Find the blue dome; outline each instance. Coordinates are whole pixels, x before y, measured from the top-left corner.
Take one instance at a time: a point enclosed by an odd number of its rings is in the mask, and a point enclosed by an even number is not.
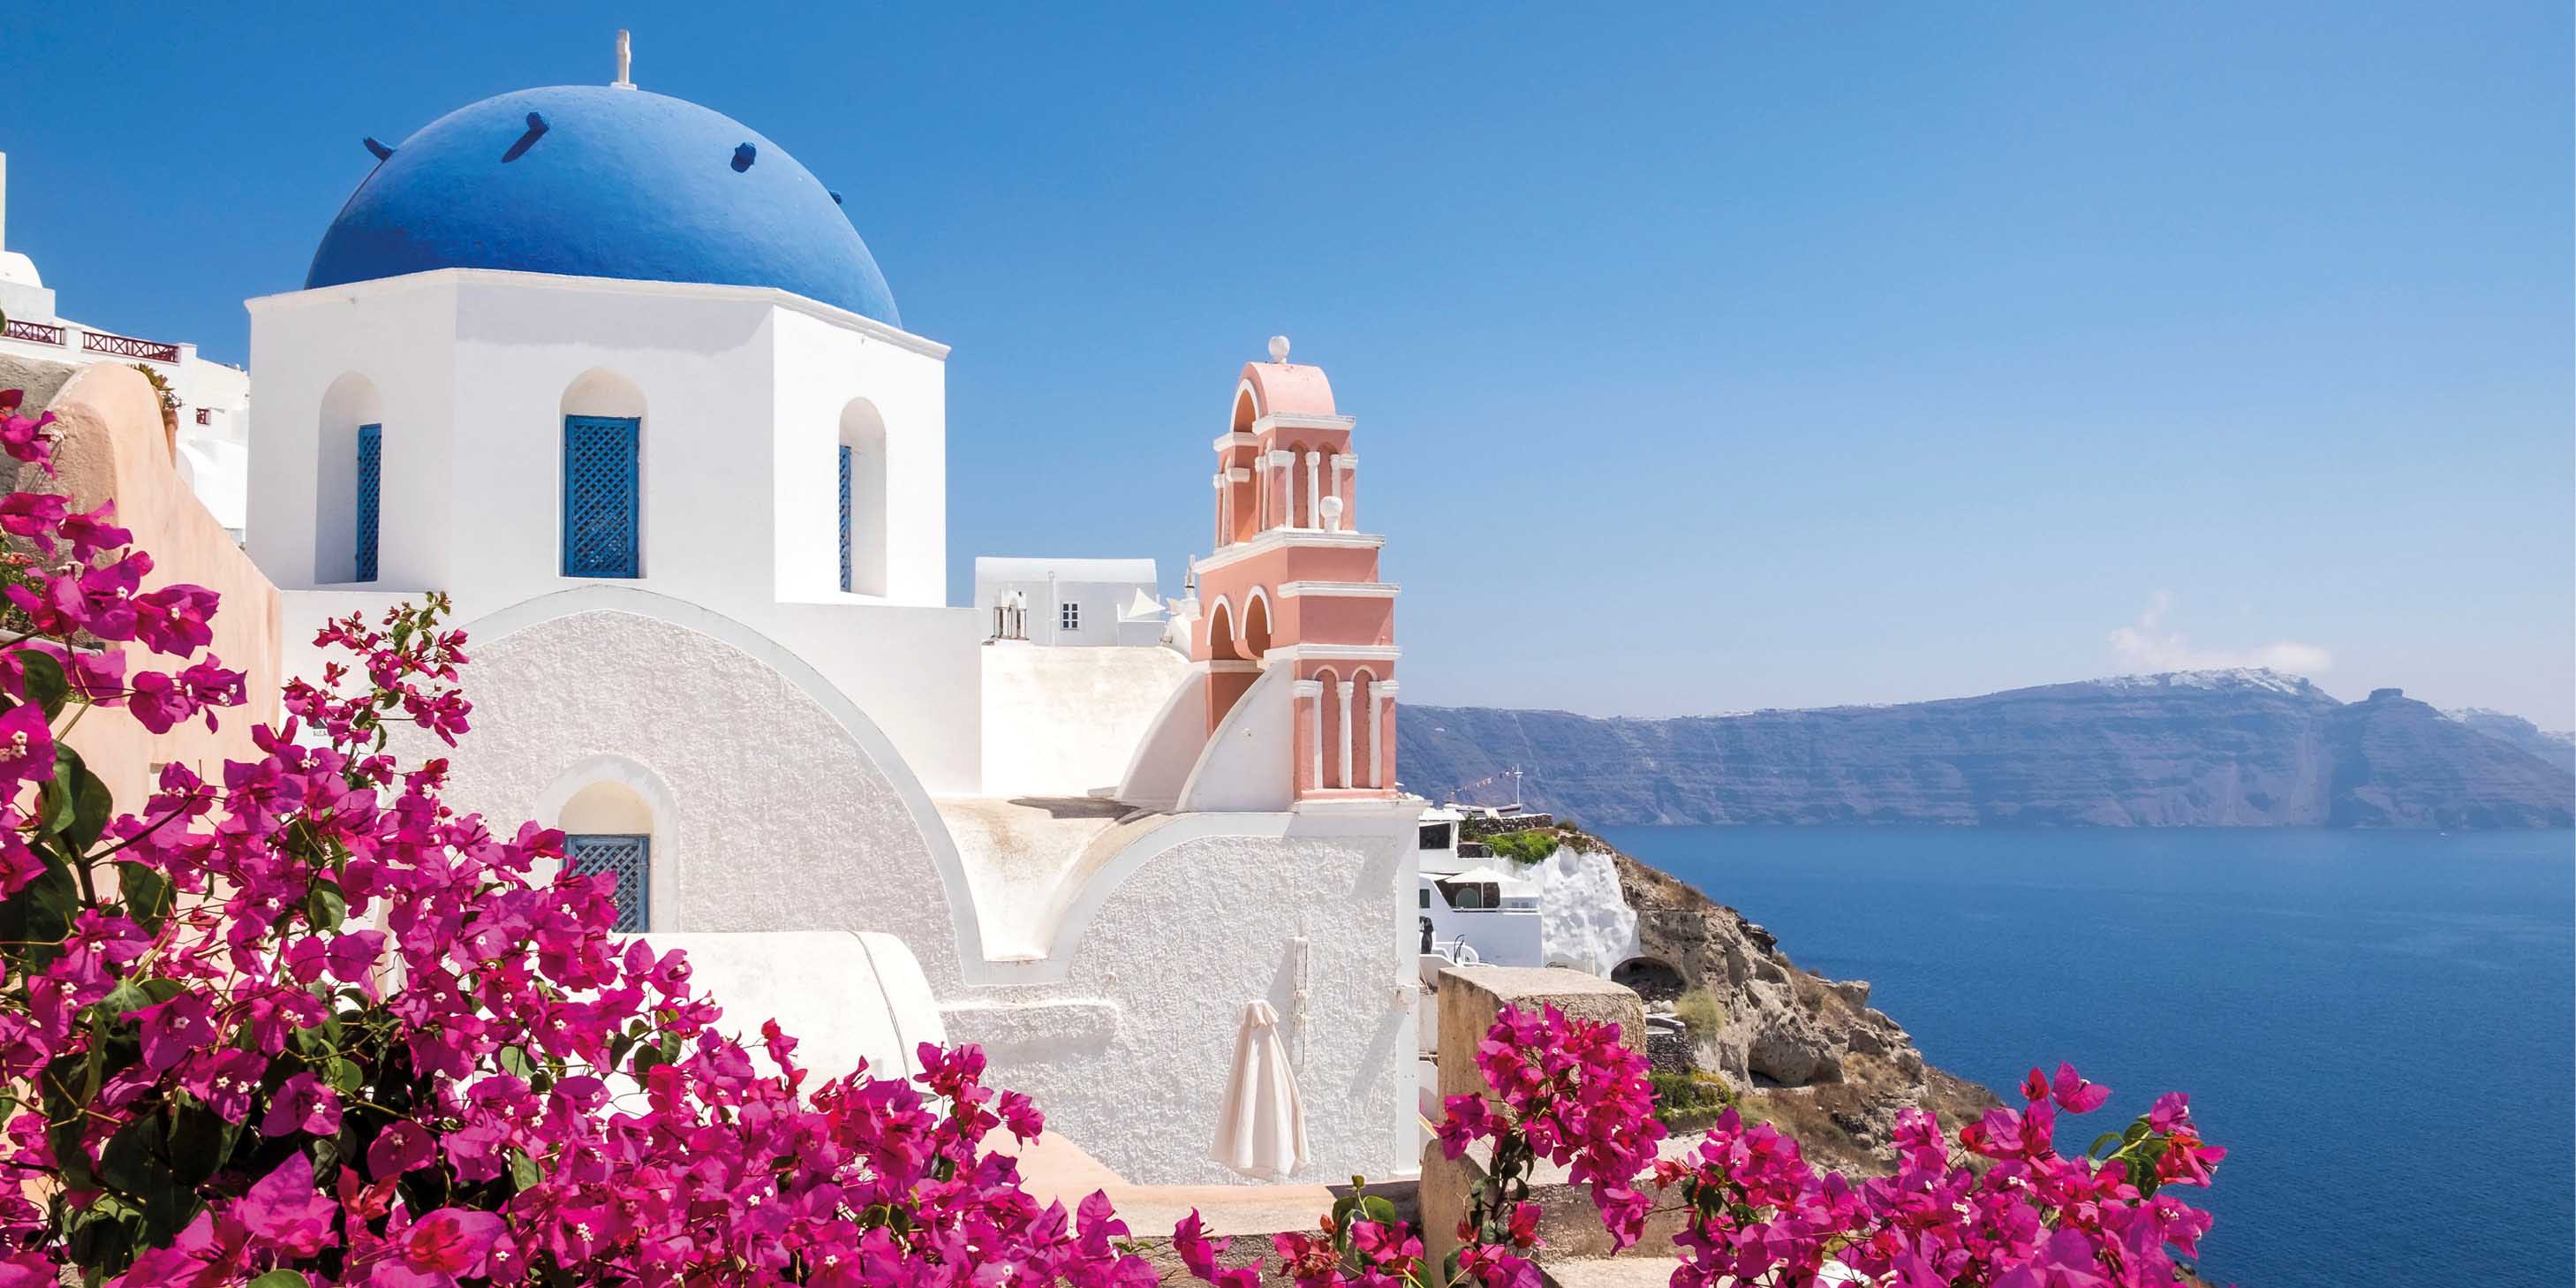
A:
[[[900,327],[895,301],[867,247],[830,192],[781,147],[720,113],[667,95],[601,86],[563,86],[507,93],[463,107],[425,126],[403,142],[359,185],[322,239],[304,284],[310,289],[445,268],[482,268],[623,279],[774,287]]]

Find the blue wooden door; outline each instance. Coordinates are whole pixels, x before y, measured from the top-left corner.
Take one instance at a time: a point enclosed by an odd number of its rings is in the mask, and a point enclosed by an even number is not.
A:
[[[617,918],[614,929],[621,932],[641,932],[649,930],[650,870],[650,837],[643,834],[575,834],[566,836],[564,843],[567,866],[573,872],[586,875],[606,873],[615,876]]]
[[[631,578],[639,575],[638,420],[634,418],[567,416],[564,423],[562,571],[566,576]]]

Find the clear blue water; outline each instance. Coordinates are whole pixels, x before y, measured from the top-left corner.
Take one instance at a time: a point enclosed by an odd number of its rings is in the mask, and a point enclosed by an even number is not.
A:
[[[1930,1062],[2008,1094],[2026,1068],[2069,1059],[2115,1096],[2077,1126],[2126,1121],[2166,1088],[2188,1091],[2206,1136],[2231,1150],[2214,1189],[2193,1195],[2217,1216],[2201,1262],[2207,1276],[2256,1288],[2419,1282],[2566,1288],[2576,1275],[2576,837],[2567,832],[2442,835],[2265,829],[2081,830],[1767,828],[1617,828],[1608,838],[1770,928],[1797,963],[1832,977],[1873,980],[1873,1002],[1909,1028]],[[2077,1148],[2099,1131],[2067,1131],[2060,1144]]]

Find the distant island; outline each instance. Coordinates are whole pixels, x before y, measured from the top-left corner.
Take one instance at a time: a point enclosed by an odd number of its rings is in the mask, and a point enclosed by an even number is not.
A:
[[[1398,729],[1405,787],[1435,800],[1491,798],[1515,768],[1525,803],[1596,826],[1651,824],[1893,824],[2067,826],[2300,826],[2467,829],[2568,827],[2576,823],[2576,739],[2491,710],[2444,712],[2389,688],[2343,703],[2305,679],[2263,669],[2119,677],[1928,702],[1657,719],[1595,718],[1559,711],[1408,706]]]

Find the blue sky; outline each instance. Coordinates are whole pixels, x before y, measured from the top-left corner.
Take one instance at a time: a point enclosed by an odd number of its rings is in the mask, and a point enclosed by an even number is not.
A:
[[[613,29],[635,29],[637,81],[743,118],[844,192],[913,329],[950,343],[951,544],[959,599],[973,554],[1155,555],[1168,571],[1207,542],[1206,442],[1222,422],[1234,367],[1284,331],[1358,418],[1366,517],[1389,533],[1408,700],[1647,714],[1919,699],[2166,666],[2286,660],[2348,699],[2376,686],[2576,725],[2576,464],[2568,5],[1527,6],[831,7],[628,5],[263,9],[36,6],[0,22],[10,247],[34,255],[73,318],[242,357],[245,297],[298,287],[319,233],[370,163],[360,136],[395,140],[467,100],[526,85],[609,80]]]

